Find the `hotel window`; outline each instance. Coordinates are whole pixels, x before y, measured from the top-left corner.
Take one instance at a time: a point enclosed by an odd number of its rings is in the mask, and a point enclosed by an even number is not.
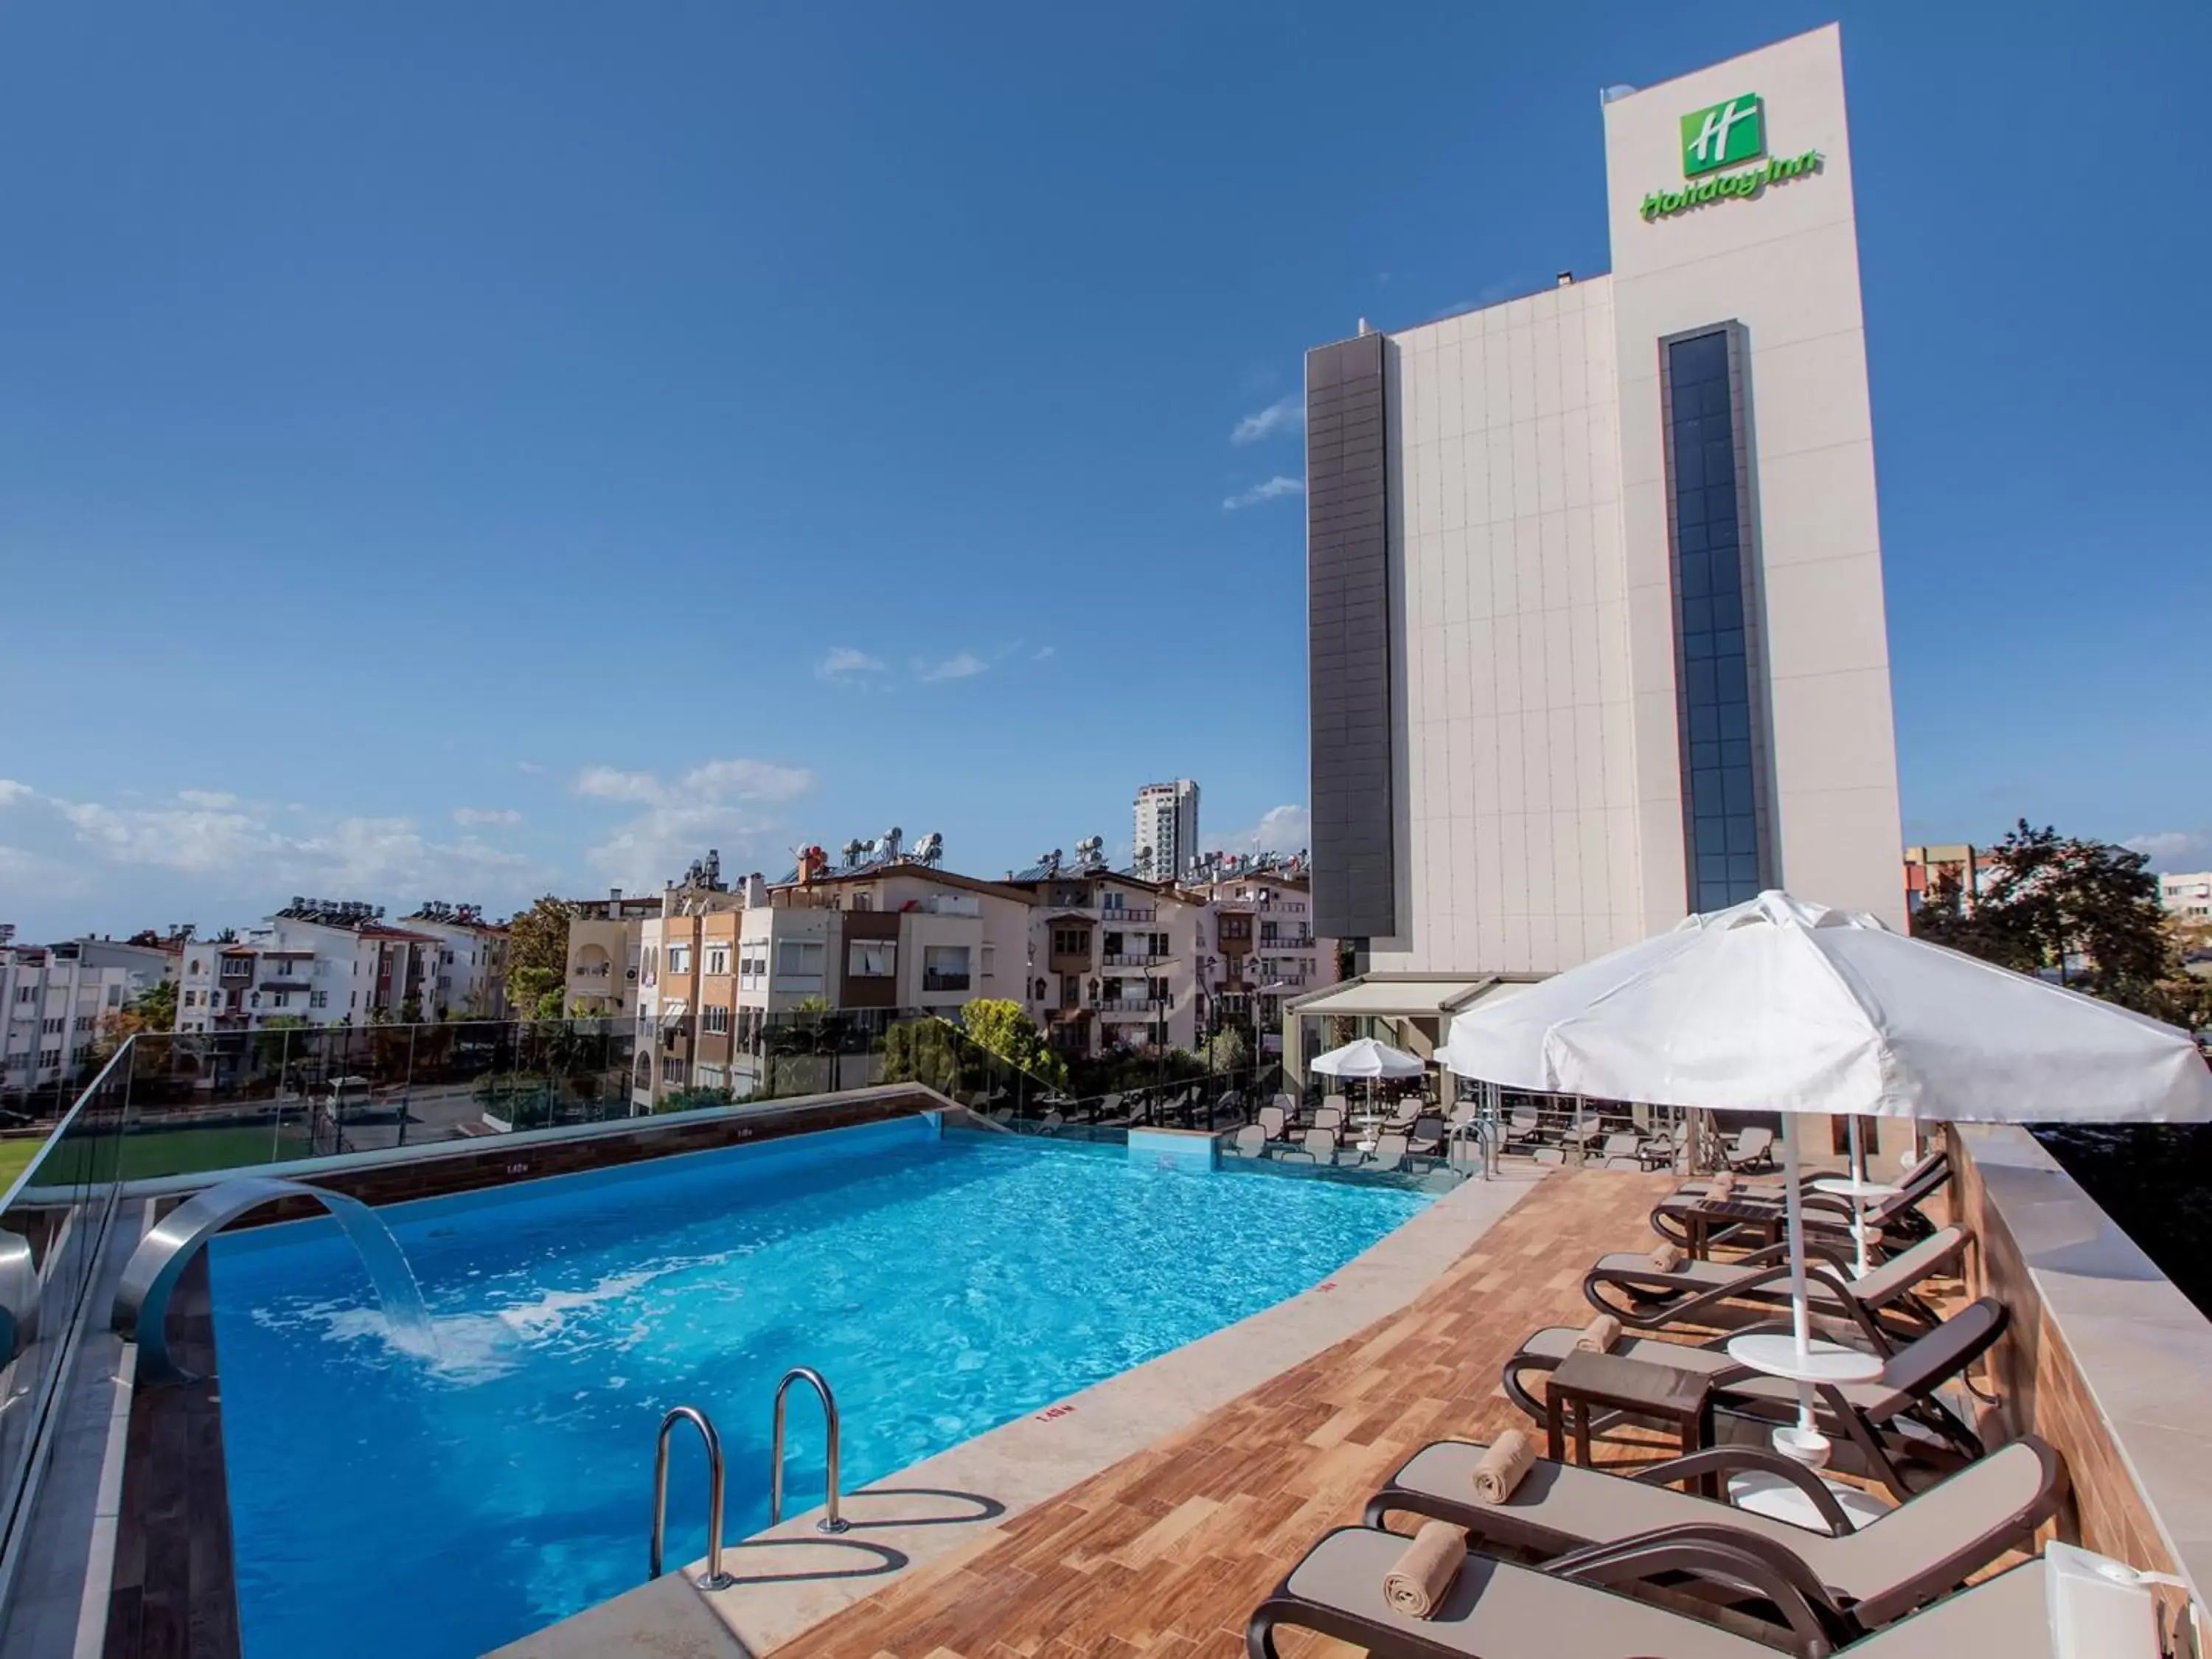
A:
[[[848,977],[891,977],[896,972],[896,940],[854,940],[848,943]]]
[[[730,1028],[730,1011],[728,1007],[708,1004],[702,1006],[702,1030],[707,1034],[726,1035]]]
[[[759,989],[768,973],[769,944],[766,940],[742,941],[738,946],[740,955],[739,969],[741,991]]]
[[[1051,952],[1055,955],[1087,955],[1090,935],[1083,929],[1054,929],[1052,934]]]
[[[667,969],[672,976],[689,973],[690,948],[688,945],[677,944],[667,946],[666,961]]]
[[[709,975],[724,976],[729,973],[729,951],[727,946],[716,945],[707,947],[705,972]]]
[[[786,940],[777,943],[774,991],[805,994],[818,993],[823,990],[826,946],[819,941]]]
[[[663,1084],[667,1086],[681,1086],[686,1083],[688,1073],[688,1062],[685,1058],[671,1055],[664,1058],[662,1064]]]
[[[1753,897],[1767,883],[1758,720],[1754,704],[1749,622],[1753,621],[1738,477],[1742,453],[1737,385],[1742,370],[1731,330],[1719,329],[1666,343],[1668,465],[1670,486],[1680,710],[1690,908],[1705,912]]]

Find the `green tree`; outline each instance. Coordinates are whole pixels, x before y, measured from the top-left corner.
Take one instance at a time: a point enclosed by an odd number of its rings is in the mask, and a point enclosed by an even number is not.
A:
[[[2024,972],[2055,971],[2063,983],[2142,1012],[2172,1018],[2180,965],[2160,901],[2158,883],[2143,854],[2105,843],[2061,836],[2051,828],[2035,829],[2023,818],[1991,852],[1990,878],[1971,899],[1948,873],[1939,877],[1912,919],[1913,934]]]
[[[518,1014],[524,1018],[557,1019],[562,1016],[565,1001],[568,929],[574,907],[548,893],[510,920],[507,971],[509,1001]]]
[[[1205,1058],[1211,1071],[1224,1073],[1232,1073],[1243,1069],[1250,1061],[1250,1045],[1241,1026],[1224,1025],[1204,1046]]]
[[[979,1048],[1024,1072],[1055,1087],[1065,1087],[1067,1079],[1065,1059],[1050,1048],[1022,1005],[1010,999],[975,999],[962,1006],[960,1026]]]

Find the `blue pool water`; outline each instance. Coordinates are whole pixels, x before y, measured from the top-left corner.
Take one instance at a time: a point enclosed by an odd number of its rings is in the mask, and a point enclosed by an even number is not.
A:
[[[815,1365],[839,1394],[848,1491],[1233,1322],[1316,1283],[1421,1207],[1418,1194],[1327,1182],[1136,1168],[1121,1149],[934,1134],[910,1120],[383,1210],[422,1285],[441,1350],[428,1364],[390,1345],[358,1257],[334,1227],[313,1222],[216,1239],[211,1253],[227,1462],[246,1658],[474,1656],[644,1580],[654,1431],[670,1406],[695,1403],[716,1421],[730,1465],[726,1536],[739,1539],[766,1524],[769,1399],[788,1366]],[[678,1440],[671,1491],[669,1560],[687,1563],[705,1552],[705,1480],[696,1437]],[[793,1393],[788,1488],[801,1510],[820,1501],[823,1443],[818,1409]]]

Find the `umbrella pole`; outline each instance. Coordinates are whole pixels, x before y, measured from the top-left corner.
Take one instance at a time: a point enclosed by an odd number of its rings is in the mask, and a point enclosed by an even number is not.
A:
[[[1856,1271],[1859,1277],[1863,1278],[1869,1271],[1864,1188],[1865,1172],[1859,1117],[1854,1113],[1848,1118],[1851,1176],[1855,1189],[1852,1201]]]
[[[1797,1113],[1786,1111],[1783,1115],[1786,1221],[1789,1236],[1793,1334],[1796,1360],[1802,1371],[1806,1366],[1810,1356],[1809,1304],[1803,1224]],[[1813,1384],[1806,1379],[1796,1382],[1799,1409],[1798,1430],[1801,1437],[1815,1437]]]

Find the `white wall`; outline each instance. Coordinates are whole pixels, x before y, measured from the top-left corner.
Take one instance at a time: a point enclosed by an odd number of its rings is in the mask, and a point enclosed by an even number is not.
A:
[[[1372,943],[1375,969],[1555,970],[1642,933],[1624,566],[1620,544],[1611,283],[1601,276],[1396,334],[1389,359],[1397,514],[1390,530],[1394,602],[1402,607],[1401,798],[1407,805],[1398,850],[1401,937]]]
[[[1905,921],[1899,809],[1871,425],[1839,33],[1832,25],[1615,100],[1604,107],[1620,387],[1622,517],[1629,591],[1645,879],[1644,932],[1672,923],[1686,908],[1658,340],[1734,319],[1747,334],[1754,498],[1769,666],[1778,877],[1798,896]],[[1752,92],[1764,99],[1769,155],[1821,152],[1820,172],[1646,222],[1639,209],[1650,191],[1683,185],[1680,118],[1698,108]]]

